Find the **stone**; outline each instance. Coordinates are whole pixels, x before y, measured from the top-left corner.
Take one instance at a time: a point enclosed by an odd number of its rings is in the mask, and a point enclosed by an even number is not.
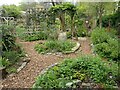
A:
[[[81,80],[74,80],[73,83],[81,83]]]
[[[72,48],[72,51],[76,52],[74,51],[78,50],[79,46],[80,48],[80,43],[77,42],[75,47]]]
[[[23,62],[29,62],[30,60],[30,58],[25,58],[24,57]]]
[[[72,82],[68,82],[66,85],[68,87],[70,87],[74,84]]]
[[[17,69],[17,72],[21,71],[25,66],[26,66],[27,62],[23,62],[21,66]]]
[[[82,86],[86,87],[90,87],[92,85],[89,83],[82,83]]]
[[[26,57],[28,57],[28,54],[25,54]]]
[[[66,32],[61,32],[63,33],[59,33],[58,38],[58,40],[62,41],[66,41],[67,40],[67,36]]]
[[[78,37],[78,40],[81,40],[84,41],[88,39],[85,37]]]
[[[45,53],[48,55],[52,55],[52,53]]]

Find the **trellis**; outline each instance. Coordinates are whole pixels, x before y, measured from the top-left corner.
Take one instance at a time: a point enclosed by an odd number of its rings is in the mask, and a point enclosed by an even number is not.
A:
[[[14,19],[14,17],[1,17],[0,15],[0,22],[1,26],[3,24],[11,25],[10,24],[14,25],[15,24]]]
[[[34,8],[28,8],[26,11],[26,28],[28,32],[28,33],[32,33],[38,31],[42,30],[41,29],[42,22],[47,23],[47,9],[45,8],[38,8],[32,7]],[[44,26],[44,31],[45,29],[47,26],[48,25]]]

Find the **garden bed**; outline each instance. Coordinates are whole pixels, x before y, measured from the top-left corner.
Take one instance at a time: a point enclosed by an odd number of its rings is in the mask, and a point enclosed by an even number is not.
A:
[[[79,49],[80,45],[80,43],[71,41],[47,41],[44,43],[40,43],[35,46],[35,50],[39,52],[37,53],[43,53],[41,54],[48,53],[59,53],[60,52],[66,54],[74,52]]]
[[[117,73],[118,68],[117,64],[113,63],[112,62],[110,67],[109,64],[108,64],[102,61],[101,58],[97,57],[89,56],[84,56],[74,59],[65,59],[62,63],[56,64],[51,65],[51,66],[44,70],[36,80],[35,85],[34,83],[33,88],[79,88],[77,87],[82,88],[118,88],[116,81],[117,77]]]

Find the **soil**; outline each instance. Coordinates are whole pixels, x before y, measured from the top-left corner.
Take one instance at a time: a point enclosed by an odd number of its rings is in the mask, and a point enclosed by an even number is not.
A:
[[[62,55],[62,57],[55,55],[45,55],[39,54],[34,50],[34,46],[38,43],[43,42],[45,41],[41,41],[25,42],[21,42],[20,40],[16,41],[21,44],[23,48],[28,55],[29,59],[30,57],[30,62],[19,72],[14,74],[8,75],[6,79],[2,80],[2,87],[5,88],[31,88],[32,86],[35,82],[36,77],[40,74],[41,71],[52,64],[62,61],[65,58],[74,58],[80,56],[80,53],[85,54],[91,54],[91,52],[90,41],[88,37],[87,40],[83,41],[79,41],[81,45],[81,48],[75,53],[68,54],[64,55]]]

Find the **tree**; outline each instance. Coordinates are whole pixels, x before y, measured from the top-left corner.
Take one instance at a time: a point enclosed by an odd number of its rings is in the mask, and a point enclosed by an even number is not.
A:
[[[59,4],[57,5],[53,4],[56,6],[52,6],[50,9],[51,14],[52,13],[54,13],[55,16],[59,18],[61,23],[61,27],[62,31],[65,31],[65,17],[64,16],[66,12],[69,16],[70,14],[71,20],[71,32],[75,31],[74,30],[74,16],[76,12],[76,8],[73,4],[67,3],[63,3],[65,4]]]
[[[20,8],[15,5],[3,5],[2,8],[3,8],[3,12],[4,12],[2,16],[7,16],[17,18],[21,15],[20,10]]]

